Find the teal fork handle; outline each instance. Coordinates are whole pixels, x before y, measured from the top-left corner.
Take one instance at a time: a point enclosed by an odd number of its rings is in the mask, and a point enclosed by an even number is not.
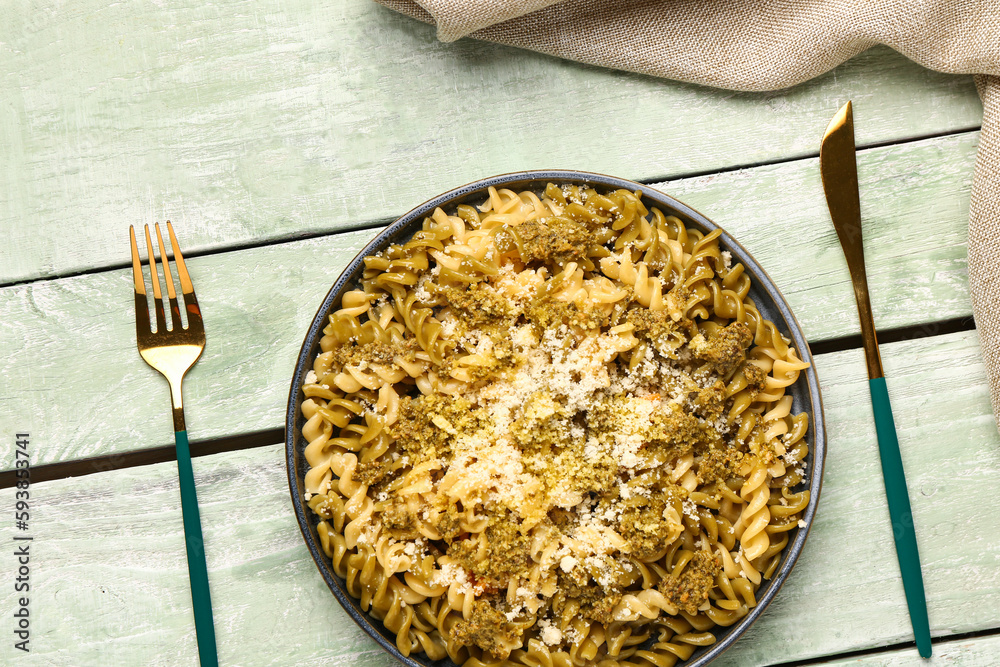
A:
[[[186,430],[175,432],[176,449],[179,477],[184,531],[199,656],[201,667],[218,667],[218,659],[211,601],[201,525],[188,440]]]
[[[912,626],[919,654],[925,658],[931,657],[931,642],[925,595],[912,515],[896,432],[884,376],[869,380],[882,468],[896,551]]]

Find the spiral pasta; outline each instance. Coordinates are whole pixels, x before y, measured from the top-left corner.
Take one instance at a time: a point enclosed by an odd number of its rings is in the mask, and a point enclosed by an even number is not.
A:
[[[398,650],[473,667],[496,664],[562,667],[589,665],[673,665],[715,641],[711,628],[734,624],[754,607],[760,582],[772,575],[809,499],[809,490],[797,490],[805,476],[807,414],[792,414],[792,397],[784,392],[808,366],[748,297],[750,278],[719,246],[719,230],[704,234],[642,203],[639,192],[550,185],[541,193],[491,189],[483,205],[434,210],[411,240],[368,258],[358,289],[346,293],[325,327],[319,353],[303,387],[306,501],[319,520],[320,544],[351,595],[395,634]]]

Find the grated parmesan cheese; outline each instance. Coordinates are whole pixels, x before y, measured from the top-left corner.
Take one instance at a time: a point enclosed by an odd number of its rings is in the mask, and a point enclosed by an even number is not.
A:
[[[543,641],[544,642],[549,645],[556,645],[561,643],[563,638],[563,633],[556,627],[550,624],[542,627],[540,636]]]

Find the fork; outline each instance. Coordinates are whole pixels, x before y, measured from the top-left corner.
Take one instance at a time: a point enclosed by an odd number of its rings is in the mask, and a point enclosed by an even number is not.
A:
[[[168,257],[158,222],[155,228],[170,307],[171,327],[167,328],[159,277],[148,225],[145,225],[145,237],[153,295],[156,329],[151,328],[145,281],[137,245],[134,227],[130,225],[130,237],[135,293],[137,347],[143,359],[166,378],[170,387],[186,549],[200,663],[202,667],[218,666],[218,659],[203,539],[182,401],[182,379],[199,358],[205,346],[204,325],[191,280],[171,224],[166,222],[186,311],[187,327],[182,327],[179,304]]]

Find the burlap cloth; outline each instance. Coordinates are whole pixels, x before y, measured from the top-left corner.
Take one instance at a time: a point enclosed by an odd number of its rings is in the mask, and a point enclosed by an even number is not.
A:
[[[1000,415],[1000,132],[1000,0],[528,0],[418,0],[376,0],[382,4],[437,27],[439,39],[449,42],[466,36],[529,49],[581,62],[732,90],[763,91],[785,88],[813,78],[877,44],[888,45],[925,67],[949,73],[973,74],[985,109],[971,196],[968,255],[972,305],[990,384],[994,415]]]

